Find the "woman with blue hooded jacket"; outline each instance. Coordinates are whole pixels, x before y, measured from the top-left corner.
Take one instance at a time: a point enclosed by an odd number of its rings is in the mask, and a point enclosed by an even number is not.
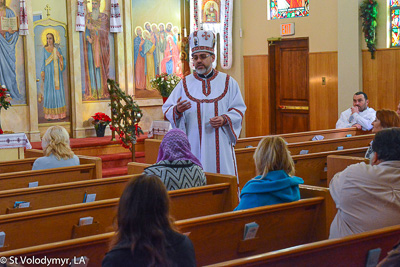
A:
[[[240,210],[268,205],[284,203],[295,201],[300,199],[299,185],[304,183],[303,179],[292,175],[295,173],[294,164],[289,151],[285,142],[281,137],[275,136],[269,136],[271,137],[266,137],[261,140],[254,154],[254,158],[257,172],[259,175],[246,183],[240,194],[240,203],[234,210]]]

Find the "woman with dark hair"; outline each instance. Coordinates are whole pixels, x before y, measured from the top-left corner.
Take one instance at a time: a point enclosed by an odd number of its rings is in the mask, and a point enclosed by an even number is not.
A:
[[[195,187],[198,186],[206,185],[206,178],[200,162],[192,153],[190,144],[186,135],[181,129],[172,129],[166,134],[161,143],[158,154],[157,163],[145,169],[143,173],[158,176],[165,185],[168,190],[172,190]]]
[[[379,132],[384,129],[389,128],[396,127],[400,127],[400,119],[398,114],[394,111],[386,109],[381,109],[376,112],[376,117],[374,121],[372,123],[373,127],[372,129],[372,133],[376,133]],[[365,157],[365,158],[370,159],[373,151],[372,146],[372,142],[371,140],[370,146],[367,151]]]
[[[120,199],[117,217],[118,223],[118,228],[113,243],[111,251],[107,253],[102,263],[102,267],[117,266],[196,266],[194,249],[192,243],[188,237],[177,232],[169,213],[169,198],[165,186],[157,176],[149,175],[142,175],[131,180],[126,187]]]

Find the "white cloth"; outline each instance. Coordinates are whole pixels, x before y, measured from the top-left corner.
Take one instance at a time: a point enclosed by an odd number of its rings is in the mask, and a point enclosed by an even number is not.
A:
[[[400,224],[400,161],[386,161],[374,166],[363,163],[360,163],[349,166],[342,172],[336,174],[330,183],[329,189],[338,211],[330,227],[330,238],[337,238],[394,225]]]
[[[148,133],[148,138],[152,138],[154,134],[159,135],[164,135],[171,129],[172,129],[171,125],[168,121],[162,120],[164,121],[156,120],[154,122],[153,120],[150,129]]]
[[[120,10],[118,0],[111,0],[110,20],[110,32],[122,32],[122,26]]]
[[[346,128],[351,127],[355,124],[358,124],[362,126],[362,130],[367,131],[371,130],[373,128],[372,123],[375,119],[376,115],[376,111],[372,108],[368,107],[363,111],[358,113],[355,113],[351,114],[351,108],[348,109],[342,112],[339,119],[336,124],[336,128]]]
[[[0,137],[0,149],[11,148],[15,148],[24,147],[27,149],[32,149],[32,147],[25,133],[16,133],[14,134],[1,134]]]
[[[80,32],[84,32],[85,30],[85,7],[83,1],[84,0],[78,0],[77,3],[77,7],[76,24],[76,31]]]
[[[187,134],[191,147],[192,152],[201,162],[205,171],[215,173],[228,174],[237,176],[236,159],[235,160],[234,146],[241,131],[243,116],[245,112],[246,108],[237,82],[226,74],[214,70],[214,75],[206,80],[202,79],[195,73],[185,77],[175,88],[163,107],[163,111],[165,118],[169,120],[173,128],[179,128]],[[180,115],[176,113],[176,105],[179,97],[182,97],[182,101],[187,99],[191,104],[191,108]],[[210,124],[209,119],[216,116],[224,116],[228,122],[225,125],[215,130]]]
[[[233,0],[221,0],[221,10],[217,10],[220,12],[220,23],[209,23],[202,21],[202,14],[201,9],[203,5],[203,0],[190,0],[190,18],[191,32],[203,29],[213,31],[215,34],[220,33],[219,43],[220,41],[220,64],[223,69],[230,69],[232,65],[232,33],[233,11]],[[216,67],[217,59],[212,67]],[[216,56],[217,56],[217,51],[215,52]]]
[[[24,0],[20,0],[20,20],[19,35],[27,35],[29,34],[28,23],[27,14],[26,1]]]

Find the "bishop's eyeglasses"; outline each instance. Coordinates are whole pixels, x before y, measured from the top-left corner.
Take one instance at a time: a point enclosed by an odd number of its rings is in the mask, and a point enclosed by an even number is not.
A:
[[[210,56],[212,55],[210,54],[199,54],[201,55],[196,55],[192,56],[192,60],[195,61],[199,60],[197,59],[204,60]]]

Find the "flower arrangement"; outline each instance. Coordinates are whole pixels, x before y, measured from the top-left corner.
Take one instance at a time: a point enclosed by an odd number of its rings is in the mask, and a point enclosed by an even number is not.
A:
[[[377,1],[375,0],[364,0],[361,5],[360,8],[360,15],[362,19],[362,29],[364,33],[364,37],[367,44],[368,50],[370,51],[371,55],[371,59],[375,58],[374,54],[376,50],[376,38],[377,16],[378,13],[377,8]]]
[[[182,78],[174,74],[172,74],[168,75],[167,73],[163,73],[159,75],[156,75],[156,77],[150,81],[152,87],[159,91],[162,97],[169,97],[173,90]]]
[[[3,107],[6,111],[11,105],[10,101],[11,99],[10,94],[8,90],[5,85],[2,85],[0,91],[0,111]]]
[[[111,122],[111,118],[107,115],[105,113],[99,112],[97,114],[96,112],[94,116],[91,117],[95,120],[91,121],[93,122],[91,123],[95,125],[95,128],[97,131],[100,125],[105,126],[109,125]]]

